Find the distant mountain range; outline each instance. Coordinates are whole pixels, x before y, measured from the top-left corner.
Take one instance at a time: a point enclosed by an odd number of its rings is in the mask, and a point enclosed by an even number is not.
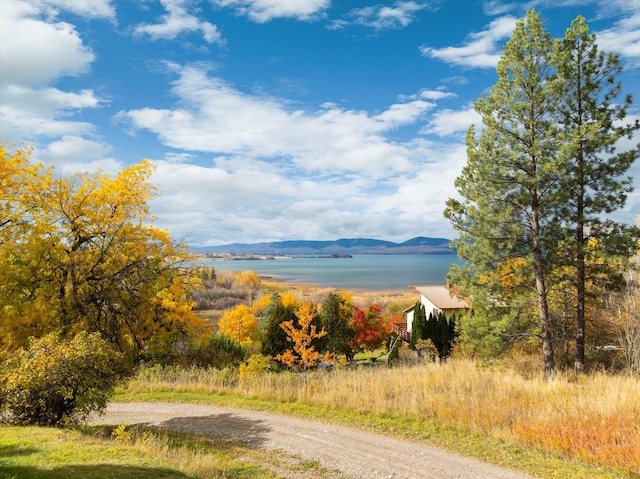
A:
[[[323,241],[293,240],[277,242],[269,242],[249,244],[238,243],[214,246],[192,247],[190,251],[200,254],[266,255],[281,256],[318,256],[368,254],[450,254],[454,252],[449,248],[450,240],[441,238],[416,237],[402,243],[366,238],[341,239],[333,241]]]

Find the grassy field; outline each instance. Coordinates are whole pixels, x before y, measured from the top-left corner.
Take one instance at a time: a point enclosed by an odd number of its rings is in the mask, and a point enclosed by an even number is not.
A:
[[[125,387],[120,389],[115,400],[154,400],[205,403],[274,411],[357,427],[421,442],[542,478],[567,479],[640,478],[640,379],[596,373],[581,376],[559,375],[548,383],[535,374],[525,377],[511,369],[482,367],[468,360],[452,360],[442,365],[430,363],[399,368],[377,367],[342,368],[331,372],[319,371],[305,375],[286,373],[266,373],[239,378],[238,371],[213,371],[155,367],[143,371]],[[0,479],[85,477],[90,478],[184,478],[263,478],[300,475],[313,478],[335,477],[318,465],[296,458],[249,449],[246,445],[142,428],[108,428],[84,427],[72,430],[5,427],[0,427]]]
[[[211,403],[268,409],[352,425],[425,442],[496,464],[528,472],[542,478],[635,478],[640,476],[640,379],[596,373],[582,376],[560,375],[552,381],[524,377],[510,369],[503,370],[480,367],[471,361],[455,360],[443,365],[431,364],[401,368],[343,368],[330,373],[320,372],[304,375],[267,373],[239,379],[236,372],[168,369],[150,369],[140,375],[118,394],[120,400],[164,400]]]
[[[0,479],[68,479],[72,478],[93,479],[176,479],[188,478],[263,479],[283,477],[337,478],[333,472],[322,469],[319,464],[281,453],[277,455],[250,449],[244,445],[231,442],[145,428],[121,427],[83,427],[75,429],[65,429],[1,426],[0,431]]]

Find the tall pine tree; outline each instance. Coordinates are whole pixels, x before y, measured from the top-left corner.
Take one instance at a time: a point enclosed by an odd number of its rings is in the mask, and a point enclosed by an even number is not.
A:
[[[545,376],[552,374],[555,369],[552,332],[547,296],[548,253],[556,250],[554,216],[562,199],[559,194],[562,171],[566,168],[559,154],[553,114],[558,111],[562,92],[550,60],[555,44],[542,26],[540,16],[534,11],[528,11],[526,17],[518,22],[497,67],[498,80],[488,95],[480,98],[475,105],[485,127],[478,140],[475,129],[471,127],[467,135],[467,163],[455,184],[463,200],[448,199],[445,214],[460,234],[455,243],[459,256],[468,261],[468,267],[457,271],[468,277],[462,284],[464,296],[492,298],[496,302],[502,301],[496,291],[489,290],[482,280],[485,274],[495,270],[498,264],[516,258],[524,258],[529,264],[537,295],[538,325],[541,339]]]
[[[611,213],[625,205],[628,193],[632,190],[631,179],[624,176],[640,153],[640,146],[616,154],[616,143],[623,137],[631,138],[633,133],[640,128],[637,120],[632,124],[624,124],[628,106],[632,103],[630,96],[620,99],[621,85],[617,78],[623,70],[616,55],[599,51],[595,34],[590,33],[584,18],[579,16],[572,23],[559,45],[555,61],[564,89],[560,111],[562,151],[567,160],[564,189],[569,195],[562,212],[567,232],[563,247],[570,252],[566,257],[575,265],[576,311],[576,342],[575,369],[580,373],[585,367],[586,283],[588,275],[586,256],[590,239],[595,238],[600,246],[610,250],[614,246],[613,254],[620,253],[619,247],[623,246],[622,254],[627,254],[635,238],[625,226],[611,221],[602,221],[602,215]]]

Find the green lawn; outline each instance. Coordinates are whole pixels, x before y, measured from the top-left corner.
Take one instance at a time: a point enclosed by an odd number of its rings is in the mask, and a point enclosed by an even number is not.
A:
[[[245,446],[227,441],[208,439],[186,434],[171,433],[145,428],[118,428],[114,431],[113,427],[83,427],[75,429],[0,426],[0,479],[68,479],[72,478],[93,479],[157,479],[212,478],[239,479],[277,478],[284,474],[305,471],[318,478],[337,476],[320,468],[318,464],[297,458],[251,450]]]

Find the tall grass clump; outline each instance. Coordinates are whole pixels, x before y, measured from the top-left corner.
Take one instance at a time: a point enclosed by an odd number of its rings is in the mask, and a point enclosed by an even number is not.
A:
[[[560,374],[550,381],[539,378],[526,378],[510,369],[502,370],[479,366],[472,361],[459,359],[442,364],[431,363],[400,368],[340,368],[331,372],[321,371],[305,374],[263,372],[239,378],[235,372],[154,368],[143,373],[129,385],[127,392],[132,393],[168,390],[230,395],[284,403],[297,403],[356,414],[372,414],[405,424],[410,424],[416,433],[434,426],[459,431],[465,431],[562,455],[591,465],[607,467],[627,473],[640,474],[640,379],[629,376],[613,376],[601,373],[580,376]]]

